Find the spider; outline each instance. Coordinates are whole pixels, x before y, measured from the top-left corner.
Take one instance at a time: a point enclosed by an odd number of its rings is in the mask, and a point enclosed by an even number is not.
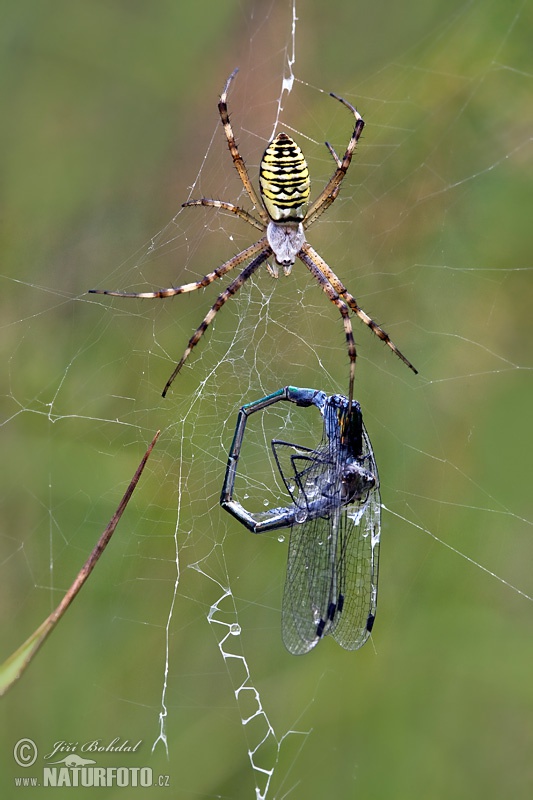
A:
[[[337,166],[331,178],[315,200],[309,206],[310,183],[307,163],[299,146],[285,133],[281,132],[269,143],[262,158],[259,174],[260,199],[250,180],[246,166],[237,146],[228,113],[227,97],[230,86],[238,71],[236,68],[227,80],[218,104],[219,113],[234,165],[257,216],[232,203],[206,198],[186,201],[181,207],[202,206],[231,212],[263,233],[260,239],[197,281],[179,286],[157,291],[136,293],[93,289],[89,292],[121,297],[151,299],[171,297],[203,288],[245,262],[249,262],[233,281],[222,291],[190,339],[184,353],[167,382],[162,393],[164,397],[193,349],[224,304],[232,297],[263,263],[274,256],[276,265],[266,267],[273,277],[278,277],[278,265],[282,267],[285,275],[289,275],[297,258],[306,266],[330,300],[338,309],[342,317],[350,364],[349,387],[349,400],[352,401],[355,372],[356,351],[350,314],[350,309],[416,374],[417,370],[395,345],[385,331],[368,316],[328,265],[306,240],[305,232],[329,207],[336,199],[364,126],[363,118],[350,103],[334,93],[329,93],[350,111],[355,119],[355,126],[342,160],[327,141],[326,145]]]
[[[324,391],[288,386],[261,399],[244,405],[240,410],[228,460],[220,502],[223,508],[254,534],[290,527],[287,571],[282,608],[282,638],[289,652],[298,655],[308,652],[326,635],[331,634],[344,649],[355,650],[362,646],[370,635],[376,615],[380,526],[380,502],[378,470],[359,404],[341,395],[327,396]],[[324,433],[322,441],[316,449],[275,439],[271,443],[276,464],[292,502],[288,505],[254,513],[247,510],[233,495],[239,460],[248,418],[252,413],[261,412],[279,401],[288,401],[300,407],[316,406],[323,417]]]

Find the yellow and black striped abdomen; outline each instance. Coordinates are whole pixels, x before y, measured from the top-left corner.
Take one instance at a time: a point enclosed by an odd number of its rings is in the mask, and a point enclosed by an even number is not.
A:
[[[285,133],[280,133],[270,143],[266,149],[261,162],[259,179],[261,195],[266,209],[271,219],[275,222],[299,223],[305,218],[310,190],[309,172],[306,161],[301,150],[295,142]]]

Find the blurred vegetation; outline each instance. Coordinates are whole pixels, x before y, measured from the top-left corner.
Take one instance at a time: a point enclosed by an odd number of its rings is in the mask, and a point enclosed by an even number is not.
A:
[[[333,169],[325,138],[341,153],[349,134],[349,117],[323,92],[335,91],[356,104],[368,123],[340,198],[308,236],[362,304],[421,371],[416,379],[357,322],[357,393],[379,462],[384,506],[379,606],[373,641],[356,654],[345,653],[328,640],[303,659],[284,653],[279,633],[285,550],[275,536],[252,537],[217,507],[237,407],[287,383],[346,392],[348,365],[339,316],[301,268],[275,285],[263,274],[224,309],[164,402],[161,390],[189,336],[216,297],[216,288],[163,304],[90,298],[87,288],[168,287],[204,274],[254,238],[242,223],[179,207],[190,192],[235,201],[241,196],[217,117],[216,98],[232,68],[241,67],[230,98],[233,125],[253,179],[276,116],[286,54],[292,49],[290,2],[118,3],[47,2],[5,3],[0,48],[3,116],[2,169],[2,412],[1,597],[3,658],[8,656],[55,607],[105,526],[156,428],[164,431],[137,494],[89,583],[21,681],[3,701],[6,720],[0,742],[0,785],[7,791],[21,771],[12,760],[13,745],[20,736],[35,739],[43,756],[57,741],[144,740],[140,755],[119,762],[170,775],[171,788],[146,790],[144,797],[255,797],[248,752],[258,742],[241,723],[232,682],[238,670],[223,661],[206,615],[221,589],[190,566],[196,564],[234,592],[244,654],[268,716],[279,737],[288,730],[313,731],[283,741],[270,796],[392,798],[530,798],[532,787],[532,603],[423,532],[430,532],[531,596],[530,406],[531,202],[531,2],[335,3],[299,2],[294,89],[283,101],[282,123],[293,128],[309,160],[315,192]],[[157,739],[165,662],[165,630],[176,579],[175,528],[181,576],[171,622],[166,728],[170,760]],[[258,497],[280,500],[272,478],[260,465],[267,435],[261,431],[248,461]],[[275,418],[297,442],[318,421],[293,413]],[[119,797],[122,790],[92,790],[96,796]],[[117,767],[119,759],[102,756],[97,763]]]

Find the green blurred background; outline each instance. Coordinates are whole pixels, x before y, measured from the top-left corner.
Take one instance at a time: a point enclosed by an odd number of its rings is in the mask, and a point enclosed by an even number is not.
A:
[[[258,765],[274,771],[268,797],[475,798],[530,797],[533,789],[532,602],[472,563],[476,562],[531,596],[531,251],[531,2],[301,2],[297,5],[295,83],[279,117],[307,153],[315,194],[333,169],[324,139],[343,152],[352,121],[326,93],[333,90],[357,105],[368,124],[339,199],[308,238],[421,372],[416,378],[356,320],[357,392],[379,464],[384,505],[379,605],[373,640],[357,653],[345,653],[328,639],[302,659],[286,654],[279,634],[286,547],[273,536],[253,537],[217,507],[237,407],[289,383],[346,392],[348,367],[340,317],[302,268],[275,283],[264,272],[225,308],[164,401],[159,394],[190,334],[216,297],[217,288],[164,303],[88,297],[89,287],[149,289],[194,280],[254,240],[254,231],[242,223],[195,209],[177,213],[189,193],[245,203],[217,119],[216,99],[231,69],[241,67],[229,99],[234,127],[253,179],[276,119],[284,69],[292,51],[290,2],[23,3],[4,3],[0,53],[2,92],[2,445],[1,566],[2,657],[7,657],[55,607],[104,528],[156,428],[163,434],[136,495],[91,580],[20,682],[2,701],[0,779],[8,797],[16,775],[40,774],[42,758],[26,772],[13,762],[12,747],[21,736],[36,740],[42,757],[57,741],[144,740],[136,756],[98,756],[98,766],[148,766],[170,777],[170,788],[144,789],[143,797],[249,798],[265,780],[251,769],[248,753],[266,734],[264,717],[242,726],[254,703],[233,693],[248,676],[241,660],[224,660],[217,645],[228,629],[205,618],[228,584],[234,596],[221,602],[218,622],[242,626],[224,647],[245,656],[250,678],[278,740],[292,730],[277,752],[271,737],[255,756]],[[264,455],[270,435],[320,436],[319,419],[279,407],[250,438],[240,486],[259,503],[283,500]],[[165,684],[165,729],[169,758],[157,738]],[[91,790],[91,796],[122,797],[124,789]]]

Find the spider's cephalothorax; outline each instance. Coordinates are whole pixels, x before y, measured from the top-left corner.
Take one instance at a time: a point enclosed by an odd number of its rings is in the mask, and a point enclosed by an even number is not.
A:
[[[220,294],[190,339],[187,347],[163,390],[163,397],[193,349],[224,304],[231,298],[262,264],[266,264],[270,274],[277,277],[277,270],[266,263],[273,255],[288,276],[297,257],[304,264],[341,314],[350,362],[349,389],[349,403],[353,398],[356,352],[350,315],[351,310],[413,371],[418,372],[396,347],[386,332],[369,317],[325,261],[306,240],[305,232],[336,199],[364,126],[363,118],[350,103],[335,94],[330,94],[349,110],[355,119],[354,130],[341,160],[331,145],[325,143],[336,165],[333,175],[314,201],[308,206],[310,188],[308,167],[301,150],[287,134],[279,133],[266,148],[260,167],[260,198],[255,190],[235,140],[228,113],[227,96],[230,85],[238,70],[234,71],[227,80],[218,105],[220,117],[232,159],[252,206],[252,212],[226,201],[204,198],[184,202],[183,207],[200,206],[219,209],[233,214],[262,232],[261,238],[197,281],[179,286],[150,292],[126,292],[103,290],[89,290],[93,293],[132,298],[166,298],[204,288],[236,267],[248,262],[238,275]]]

